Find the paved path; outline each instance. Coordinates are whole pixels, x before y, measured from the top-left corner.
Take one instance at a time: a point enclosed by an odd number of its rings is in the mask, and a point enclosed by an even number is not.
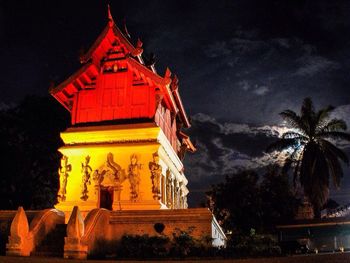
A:
[[[298,256],[285,257],[277,258],[253,259],[227,260],[210,260],[204,258],[200,260],[186,260],[185,262],[193,262],[204,261],[212,263],[230,262],[239,263],[350,263],[350,253],[344,253],[342,254],[330,254]],[[131,261],[109,260],[67,260],[60,258],[50,258],[28,257],[8,257],[0,256],[0,263],[117,263],[131,263],[133,262],[138,263],[143,261]],[[162,261],[156,261],[159,262],[183,262],[179,260],[164,260]],[[142,262],[151,262],[149,260]]]

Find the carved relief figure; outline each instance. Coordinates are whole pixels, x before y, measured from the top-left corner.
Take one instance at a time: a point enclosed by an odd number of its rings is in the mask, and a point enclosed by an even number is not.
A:
[[[61,159],[61,163],[58,171],[59,175],[60,182],[60,186],[58,194],[58,200],[61,201],[65,201],[66,199],[66,193],[67,179],[72,168],[70,163],[69,165],[68,162],[68,158],[67,156],[63,156]]]
[[[107,167],[110,168],[113,172],[113,179],[116,185],[116,186],[120,186],[121,184],[125,179],[125,177],[123,173],[122,172],[121,166],[114,162],[113,158],[113,154],[112,153],[108,153],[107,158]]]
[[[106,162],[98,169],[94,171],[93,176],[92,176],[96,193],[97,194],[100,189],[101,186],[112,188],[114,189],[114,200],[116,201],[120,201],[120,197],[122,189],[122,184],[125,180],[126,179],[125,170],[122,169],[120,165],[115,162],[114,163],[114,158],[112,153],[108,153],[107,155]]]
[[[169,208],[172,208],[172,180],[170,170],[167,170],[166,175],[166,203]]]
[[[106,170],[102,170],[100,173],[99,170],[95,170],[92,177],[94,182],[95,187],[96,186],[100,186],[102,183],[104,179],[104,177],[107,171]]]
[[[119,186],[125,179],[125,173],[122,169],[120,165],[114,162],[113,158],[114,158],[112,153],[108,153],[106,163],[99,169],[94,171],[93,176],[92,176],[95,186],[99,186],[102,185],[104,180],[106,176],[114,183],[114,186]]]
[[[130,159],[130,164],[128,167],[128,177],[130,184],[130,200],[135,201],[137,201],[139,197],[139,193],[140,175],[140,171],[142,168],[142,164],[138,164],[138,159],[136,155],[134,154],[133,154]]]
[[[89,164],[90,160],[90,156],[86,156],[85,161],[85,163],[82,163],[82,167],[81,169],[82,175],[82,179],[81,192],[82,196],[80,198],[85,201],[88,199],[88,191],[87,187],[88,183],[90,186],[91,182],[90,179],[90,175],[92,171],[92,169]]]
[[[153,154],[153,162],[149,162],[149,169],[151,173],[152,187],[153,198],[156,200],[159,200],[161,195],[160,190],[160,181],[162,174],[162,168],[160,164],[159,166],[159,157],[157,152],[156,152],[154,153]]]

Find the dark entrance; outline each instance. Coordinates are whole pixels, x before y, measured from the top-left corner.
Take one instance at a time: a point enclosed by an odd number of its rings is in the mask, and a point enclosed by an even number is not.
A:
[[[112,210],[113,199],[113,195],[114,191],[112,187],[108,188],[104,187],[103,189],[101,186],[100,193],[100,208],[104,208],[110,210]]]

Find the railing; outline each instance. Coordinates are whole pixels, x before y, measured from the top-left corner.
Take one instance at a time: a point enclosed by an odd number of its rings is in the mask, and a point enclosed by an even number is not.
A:
[[[29,256],[47,235],[50,232],[55,228],[57,224],[64,224],[65,220],[64,213],[59,211],[55,209],[47,209],[43,210],[36,214],[29,227],[27,216],[22,207],[19,207],[15,216],[12,221],[11,226],[9,241],[6,246],[7,250],[6,255]]]
[[[110,214],[110,211],[103,209],[94,209],[89,212],[84,221],[78,207],[76,205],[73,210],[67,226],[67,237],[65,238],[64,253],[64,258],[79,259],[86,259],[89,252],[94,251],[95,248],[99,239],[105,238],[107,234]]]
[[[35,249],[50,232],[55,229],[57,224],[64,224],[65,222],[65,216],[63,212],[56,209],[46,209],[41,211],[40,211],[33,219],[29,227],[29,235],[30,235],[32,239],[33,245],[32,251],[36,250]]]
[[[85,229],[84,234],[81,239],[81,242],[87,245],[89,249],[91,252],[94,248],[96,241],[101,238],[106,236],[106,231],[108,228],[110,213],[110,211],[106,209],[98,209],[98,208],[90,211],[87,215],[84,221]]]

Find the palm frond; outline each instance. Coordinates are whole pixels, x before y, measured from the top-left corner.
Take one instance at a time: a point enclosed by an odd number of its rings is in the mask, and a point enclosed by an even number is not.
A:
[[[333,144],[328,141],[324,139],[322,139],[318,141],[321,145],[323,152],[327,153],[326,154],[326,155],[330,155],[330,154],[341,160],[346,164],[348,165],[349,163],[349,159],[346,154],[345,152],[344,152]]]
[[[316,132],[322,129],[322,127],[326,126],[329,122],[330,113],[335,109],[333,106],[330,105],[318,111],[316,115]]]
[[[316,115],[317,117],[317,121],[320,122],[324,121],[324,120],[329,118],[329,114],[336,108],[330,105],[318,111]]]
[[[286,121],[287,125],[299,131],[301,134],[306,135],[308,134],[308,131],[305,125],[300,117],[294,111],[288,110],[284,110],[286,111],[282,111],[279,115]]]
[[[347,128],[346,122],[342,120],[338,119],[332,119],[323,125],[319,127],[318,126],[318,131],[321,132],[335,131],[344,130],[344,132]]]
[[[298,132],[290,131],[288,132],[286,132],[282,134],[282,138],[285,139],[293,138],[298,139],[301,141],[307,141],[308,139],[308,137]]]
[[[300,117],[302,121],[303,122],[308,135],[311,137],[312,137],[316,128],[317,123],[316,119],[316,115],[312,101],[310,98],[305,98],[303,101],[303,103],[301,109],[301,115]]]
[[[350,134],[348,133],[336,131],[326,131],[322,132],[319,132],[317,135],[317,137],[322,138],[327,138],[335,140],[341,140],[350,141]]]
[[[302,119],[306,118],[310,118],[308,117],[315,115],[315,112],[312,100],[308,97],[303,100],[303,101],[301,109],[301,117]]]
[[[267,147],[266,152],[278,151],[282,151],[291,147],[291,148],[295,149],[294,148],[298,147],[299,143],[299,141],[298,139],[290,138],[282,138],[271,144]]]
[[[326,157],[326,161],[327,159],[330,174],[335,187],[339,187],[340,185],[340,181],[343,176],[343,171],[340,163],[338,157],[332,154],[327,154]]]

